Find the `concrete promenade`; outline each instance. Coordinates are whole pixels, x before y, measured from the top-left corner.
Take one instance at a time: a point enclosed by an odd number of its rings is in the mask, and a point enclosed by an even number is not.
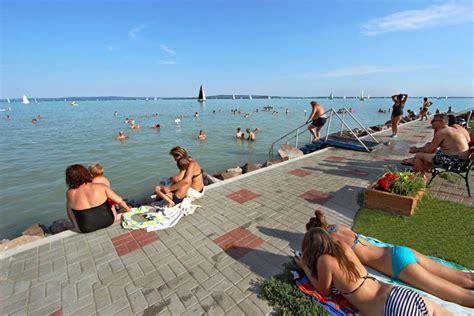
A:
[[[384,172],[385,165],[401,166],[397,163],[408,156],[408,148],[414,144],[422,144],[431,139],[433,134],[428,122],[417,121],[400,127],[400,136],[396,139],[389,139],[389,130],[376,135],[383,142],[391,142],[371,153],[367,153],[331,148],[238,177],[209,187],[205,196],[194,203],[202,206],[192,215],[182,218],[175,227],[163,231],[151,232],[123,230],[118,222],[106,229],[88,234],[62,233],[0,254],[0,315],[196,315],[200,314],[221,315],[258,315],[271,313],[272,309],[258,295],[261,280],[280,273],[283,263],[288,262],[293,249],[299,249],[307,221],[316,208],[324,209],[329,216],[329,221],[351,225],[359,208],[358,199],[360,192]],[[436,195],[474,205],[473,198],[468,198],[462,182],[457,188],[446,188],[441,177],[434,185]]]

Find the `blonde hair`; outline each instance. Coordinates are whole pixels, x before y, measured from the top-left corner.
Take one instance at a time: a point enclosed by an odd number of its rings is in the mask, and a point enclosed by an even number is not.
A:
[[[188,155],[187,151],[183,148],[179,146],[176,146],[170,150],[170,155],[179,157],[180,158],[187,158],[188,156]]]
[[[187,158],[182,158],[177,161],[177,165],[180,170],[186,170],[188,167],[190,163],[189,158],[190,157],[185,157]]]
[[[88,169],[92,177],[98,177],[103,175],[104,174],[104,170],[103,166],[99,163],[92,165],[88,167]]]

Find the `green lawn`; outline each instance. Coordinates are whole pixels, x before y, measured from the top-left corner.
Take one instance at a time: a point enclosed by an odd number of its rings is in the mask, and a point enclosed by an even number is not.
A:
[[[474,269],[474,210],[470,207],[462,204],[425,197],[418,205],[415,216],[409,217],[395,216],[381,211],[361,208],[356,218],[353,230],[389,243],[408,246],[424,254],[439,257],[462,265]]]

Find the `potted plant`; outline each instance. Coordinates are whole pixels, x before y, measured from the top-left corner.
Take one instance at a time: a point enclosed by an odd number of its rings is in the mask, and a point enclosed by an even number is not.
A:
[[[425,191],[426,184],[424,178],[419,174],[407,171],[401,171],[396,170],[387,172],[373,184],[364,191],[364,207],[381,209],[393,213],[409,216],[414,214],[415,209],[418,202],[422,197]]]

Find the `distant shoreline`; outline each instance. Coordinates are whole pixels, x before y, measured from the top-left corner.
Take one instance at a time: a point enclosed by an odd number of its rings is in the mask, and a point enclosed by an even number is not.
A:
[[[122,96],[100,96],[78,97],[71,96],[65,97],[54,97],[48,98],[29,96],[31,98],[38,100],[36,101],[55,102],[88,101],[121,101],[134,100],[132,101],[141,100],[147,102],[157,102],[161,100],[197,100],[197,97],[156,97],[158,100],[154,100],[155,96],[120,97]],[[206,100],[234,100],[233,97],[235,96],[235,100],[240,100],[264,99],[270,101],[274,99],[328,99],[328,96],[310,96],[306,97],[286,96],[251,95],[252,99],[250,99],[249,94],[243,95],[219,95],[208,96]],[[474,99],[474,96],[449,96],[448,99]],[[389,96],[374,96],[369,99],[389,99]],[[21,102],[22,98],[10,98],[10,102]],[[359,99],[359,96],[346,96],[347,100]],[[426,96],[411,96],[412,99],[420,99]],[[8,102],[7,98],[1,98],[0,102]],[[428,96],[428,98],[437,100],[437,96]],[[332,99],[344,99],[344,97],[338,97],[336,96]],[[441,97],[441,99],[445,99],[445,97]]]

